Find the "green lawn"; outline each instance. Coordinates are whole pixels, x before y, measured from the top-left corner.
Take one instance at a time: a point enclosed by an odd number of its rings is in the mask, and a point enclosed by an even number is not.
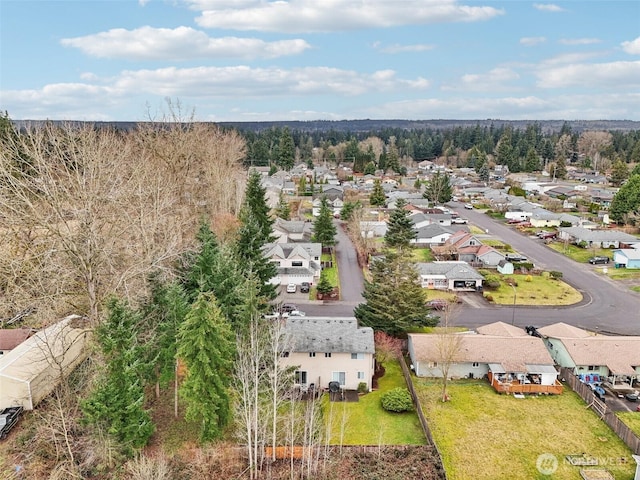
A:
[[[640,412],[618,412],[617,415],[629,428],[631,428],[634,433],[640,437]]]
[[[497,394],[486,382],[467,380],[454,382],[449,388],[450,402],[442,403],[439,399],[441,384],[435,380],[416,379],[415,383],[434,438],[441,452],[449,480],[489,480],[503,478],[528,480],[532,479],[577,480],[581,478],[577,467],[564,462],[565,455],[585,453],[602,460],[617,480],[632,480],[635,464],[627,447],[584,403],[575,393],[566,390],[562,395],[533,397],[517,399],[512,396]],[[551,476],[541,476],[536,466],[537,457],[546,453],[554,455],[559,461],[558,470]],[[622,457],[627,463],[619,462]]]
[[[323,411],[330,435],[330,444],[355,445],[420,445],[425,443],[425,439],[415,412],[398,413],[391,413],[384,410],[380,404],[381,395],[395,387],[406,387],[399,364],[395,362],[385,364],[386,373],[379,381],[379,390],[360,396],[359,402],[328,402],[328,395],[324,397]]]
[[[430,262],[434,261],[433,253],[430,248],[414,248],[412,252],[412,259],[416,262]]]
[[[560,280],[555,280],[547,275],[527,275],[516,274],[507,276],[517,282],[515,289],[515,300],[516,305],[570,305],[578,302],[582,299],[582,295],[572,287]],[[498,289],[486,289],[484,295],[493,297],[493,303],[507,305],[513,305],[514,301],[514,289],[503,281]]]
[[[333,254],[323,253],[321,257],[322,262],[333,260],[333,268],[325,268],[321,271],[323,271],[327,279],[332,286],[340,286],[339,278],[338,267],[335,255],[335,253]]]
[[[593,248],[582,248],[572,244],[566,244],[562,242],[552,242],[547,246],[580,263],[587,263],[590,258],[594,256],[607,256],[612,259],[612,253],[611,249]]]

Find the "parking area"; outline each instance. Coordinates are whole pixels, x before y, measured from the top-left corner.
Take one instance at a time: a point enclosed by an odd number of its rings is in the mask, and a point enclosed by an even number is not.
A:
[[[613,411],[620,412],[618,411],[627,412],[635,412],[639,405],[640,407],[640,402],[633,402],[625,399],[623,394],[615,393],[608,389],[606,389],[605,402],[608,407]]]

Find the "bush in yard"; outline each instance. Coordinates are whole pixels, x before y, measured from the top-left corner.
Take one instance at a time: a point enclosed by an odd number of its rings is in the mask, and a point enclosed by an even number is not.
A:
[[[368,391],[367,385],[365,382],[361,382],[358,384],[357,391],[359,393],[367,393]]]
[[[548,274],[550,274],[551,278],[556,279],[560,279],[563,277],[563,273],[559,271],[552,271]]]
[[[395,412],[401,412],[410,411],[413,409],[413,405],[411,397],[407,389],[399,387],[391,390],[384,394],[381,398],[381,403],[383,408],[388,411]]]
[[[484,282],[484,286],[488,288],[492,288],[494,289],[499,287],[501,282],[500,277],[494,274],[490,274],[485,277]]]

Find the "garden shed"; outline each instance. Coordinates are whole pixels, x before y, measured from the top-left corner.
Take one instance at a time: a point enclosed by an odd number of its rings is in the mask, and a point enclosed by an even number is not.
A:
[[[59,384],[60,380],[70,374],[88,355],[87,343],[92,332],[87,327],[85,318],[75,315],[71,315],[33,335],[8,353],[0,357],[0,409],[15,406],[22,406],[26,410],[31,410]]]

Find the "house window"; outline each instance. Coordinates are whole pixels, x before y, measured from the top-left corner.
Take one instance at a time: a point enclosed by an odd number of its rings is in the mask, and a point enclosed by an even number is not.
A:
[[[303,262],[301,261],[292,261],[292,267],[301,267],[303,266]]]
[[[346,372],[332,372],[332,381],[337,381],[342,386],[344,386],[346,382]]]
[[[331,352],[325,352],[324,356],[326,357],[324,358],[330,358],[331,356]]]
[[[295,371],[295,383],[298,384],[306,384],[307,382],[307,372],[305,371]]]
[[[428,368],[433,369],[431,368],[436,368],[438,366],[437,362],[428,362]]]
[[[351,359],[358,360],[363,360],[364,358],[364,353],[351,353]]]
[[[479,367],[479,363],[477,362],[473,362],[472,365],[472,367],[477,368]]]
[[[364,380],[365,378],[365,372],[361,371],[357,372],[357,379],[360,380]]]
[[[316,352],[309,352],[309,357],[311,357],[312,358],[316,356]]]
[[[597,366],[591,365],[589,365],[587,369],[588,371],[592,371],[599,370]]]
[[[284,351],[281,353],[281,357],[285,358],[289,357],[290,353],[288,351]]]

